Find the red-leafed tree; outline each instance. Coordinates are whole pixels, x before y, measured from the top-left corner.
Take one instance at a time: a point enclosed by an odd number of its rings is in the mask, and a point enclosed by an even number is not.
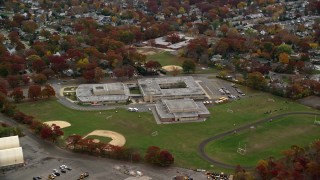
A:
[[[181,40],[180,36],[176,33],[172,33],[172,34],[167,35],[166,40],[167,41],[173,44],[180,42]]]
[[[149,146],[146,153],[145,157],[145,161],[152,164],[158,164],[159,162],[159,155],[160,151],[161,151],[159,147],[155,146]]]
[[[40,133],[43,126],[43,123],[39,121],[35,120],[33,120],[30,126],[30,128],[36,133],[34,134],[39,134]]]
[[[10,87],[14,88],[19,86],[20,80],[20,76],[18,75],[9,75],[8,77],[7,75],[7,80],[10,86]]]
[[[134,74],[135,68],[133,66],[129,65],[124,65],[122,68],[124,69],[125,75],[126,76],[129,78],[131,78]]]
[[[39,73],[43,70],[45,69],[46,65],[44,61],[40,59],[41,60],[36,60],[32,62],[32,69],[38,73]]]
[[[13,90],[9,95],[10,97],[14,99],[14,101],[18,103],[18,102],[22,102],[20,101],[22,100],[26,97],[23,95],[23,92],[21,88],[14,88]]]
[[[187,57],[190,57],[199,59],[199,58],[202,54],[207,52],[208,46],[208,44],[207,39],[203,38],[199,38],[191,40],[190,39],[188,46],[187,44],[187,49],[186,53]],[[194,57],[191,55],[195,54],[195,57]]]
[[[33,100],[37,100],[41,95],[41,86],[39,85],[30,85],[28,91],[28,98],[32,99]]]
[[[83,137],[81,135],[73,134],[75,135],[71,135],[66,138],[67,146],[72,149],[75,149],[76,144],[78,144],[78,143]]]
[[[109,66],[114,67],[120,67],[118,66],[122,65],[123,57],[120,55],[116,53],[114,52],[116,51],[110,50],[107,53],[107,57],[106,55],[107,59],[105,59],[109,62]]]
[[[52,134],[51,139],[54,143],[57,139],[58,138],[64,134],[65,133],[61,130],[60,126],[55,125],[57,124],[52,124],[51,128],[53,133]]]
[[[54,70],[56,72],[61,72],[66,69],[68,68],[68,63],[67,65],[66,60],[63,56],[59,56],[53,55],[54,56],[49,56],[48,59],[51,64],[52,64],[52,70]]]
[[[122,68],[117,68],[113,69],[113,75],[118,78],[120,78],[120,79],[124,77],[126,73],[124,69]]]
[[[21,79],[24,85],[25,85],[29,84],[30,80],[30,79],[29,75],[25,74],[21,76]]]
[[[40,132],[40,134],[41,138],[45,139],[49,139],[51,138],[53,134],[53,130],[52,129],[49,125],[45,124],[43,124],[43,126]]]
[[[9,84],[8,83],[6,79],[0,78],[0,92],[4,94],[5,95],[7,95],[8,91]]]
[[[165,150],[162,150],[159,154],[158,159],[158,163],[159,161],[160,166],[169,166],[173,164],[174,163],[174,159],[172,155],[172,154]]]
[[[172,154],[165,150],[161,150],[159,147],[155,146],[152,146],[148,147],[145,157],[145,161],[149,163],[161,166],[169,166],[173,164],[174,163],[174,159],[172,155]]]
[[[160,63],[157,61],[149,60],[151,61],[149,61],[146,63],[145,64],[146,69],[149,71],[157,70],[162,67]]]

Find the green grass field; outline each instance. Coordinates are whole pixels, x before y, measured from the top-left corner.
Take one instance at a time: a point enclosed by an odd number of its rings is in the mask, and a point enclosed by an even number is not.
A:
[[[105,143],[109,143],[112,139],[108,137],[99,136],[93,135],[89,135],[91,136],[88,136],[85,138],[96,139],[100,140],[100,142]]]
[[[155,124],[153,115],[149,112],[142,113],[130,112],[124,109],[118,109],[118,113],[114,110],[106,111],[102,111],[102,115],[97,112],[78,111],[69,109],[54,100],[42,101],[19,104],[17,106],[20,110],[34,116],[41,121],[62,120],[70,122],[71,126],[64,129],[65,137],[74,133],[82,135],[85,135],[96,129],[110,130],[118,132],[124,135],[126,139],[126,146],[138,149],[143,153],[149,145],[155,145],[168,150],[174,154],[176,165],[188,168],[200,168],[214,170],[224,170],[216,167],[212,169],[209,163],[202,159],[198,154],[198,146],[200,142],[207,138],[242,125],[267,117],[282,113],[296,111],[317,111],[310,108],[293,102],[289,102],[285,99],[273,96],[268,93],[253,93],[251,97],[247,96],[243,99],[225,104],[214,106],[209,109],[211,113],[211,117],[205,122],[162,125]],[[290,144],[297,141],[288,141],[296,138],[298,135],[285,130],[286,127],[280,125],[285,135],[283,141],[287,140]],[[298,141],[302,145],[306,145],[314,139],[314,134]],[[294,123],[310,124],[310,117],[301,116],[300,120],[307,119],[307,121],[293,121]],[[215,157],[215,150],[211,145],[206,148],[211,155]],[[259,151],[262,149],[256,149],[257,158],[266,158],[264,154]],[[228,143],[220,143],[221,148],[229,148]],[[155,131],[159,131],[157,136],[150,136]],[[264,114],[265,112],[272,110],[273,114]],[[271,155],[276,155],[277,151],[270,151]],[[229,144],[233,144],[238,140],[233,140]],[[250,165],[254,160],[247,160]],[[271,97],[275,102],[267,100]],[[228,109],[234,110],[229,114]],[[227,158],[225,162],[231,162]],[[294,129],[299,125],[291,127]],[[258,138],[254,141],[261,141]],[[266,146],[269,149],[274,147]],[[291,121],[284,121],[290,123]],[[228,170],[223,171],[228,172]]]
[[[147,61],[151,60],[156,61],[158,61],[162,66],[173,65],[181,66],[183,62],[186,59],[184,58],[180,58],[174,55],[170,54],[170,52],[160,52],[162,53],[157,53],[152,55],[148,55],[147,57]]]
[[[319,139],[320,135],[320,126],[314,125],[314,116],[296,115],[290,115],[292,116],[283,117],[280,121],[276,120],[262,125],[235,135],[231,135],[222,139],[209,143],[206,147],[206,151],[213,158],[220,161],[235,165],[240,164],[240,165],[253,166],[262,158],[267,158],[271,156],[277,158],[281,157],[281,151],[288,149],[294,144],[304,147],[314,140]],[[239,144],[242,149],[246,144],[247,153],[244,155],[240,155],[237,151]]]

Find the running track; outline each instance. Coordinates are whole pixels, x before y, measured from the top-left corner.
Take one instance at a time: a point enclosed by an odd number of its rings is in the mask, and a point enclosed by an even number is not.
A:
[[[217,140],[229,135],[231,135],[236,131],[237,133],[248,129],[252,126],[255,126],[260,125],[271,120],[275,120],[286,116],[295,115],[320,115],[320,113],[310,112],[291,112],[289,113],[285,113],[266,118],[259,120],[250,124],[247,124],[238,128],[230,130],[220,134],[216,135],[205,140],[201,142],[199,146],[199,150],[198,150],[202,158],[203,158],[214,165],[217,166],[229,169],[235,169],[236,166],[234,165],[224,163],[217,160],[213,159],[206,154],[205,150],[205,146],[209,143],[215,140]],[[253,167],[245,166],[241,166],[246,169],[250,169]]]

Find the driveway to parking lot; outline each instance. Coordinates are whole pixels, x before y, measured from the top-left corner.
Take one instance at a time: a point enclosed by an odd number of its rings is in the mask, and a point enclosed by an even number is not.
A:
[[[267,122],[270,122],[283,117],[293,115],[320,115],[320,113],[308,112],[288,112],[290,113],[285,113],[266,118],[265,118],[249,124],[247,124],[238,128],[230,130],[225,132],[206,139],[200,143],[198,151],[199,153],[202,157],[203,158],[214,165],[217,166],[229,169],[235,169],[236,167],[237,166],[225,163],[224,163],[214,159],[208,155],[205,151],[205,146],[209,143],[216,140],[223,138],[230,135],[234,134],[234,132],[238,133],[245,130],[250,129],[251,126],[255,126],[260,125]],[[243,168],[247,169],[251,169],[252,167],[247,166],[243,166]]]

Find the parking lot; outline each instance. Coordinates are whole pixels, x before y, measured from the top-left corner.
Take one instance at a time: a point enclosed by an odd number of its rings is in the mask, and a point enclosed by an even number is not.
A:
[[[241,90],[237,85],[227,81],[216,78],[209,79],[205,77],[197,77],[197,79],[199,83],[206,92],[206,93],[210,98],[208,99],[217,100],[222,97],[230,98],[228,99],[230,100],[243,97],[245,95],[245,91]],[[222,89],[223,91],[220,90]],[[236,98],[231,98],[234,97]],[[238,88],[238,92],[237,90]]]

